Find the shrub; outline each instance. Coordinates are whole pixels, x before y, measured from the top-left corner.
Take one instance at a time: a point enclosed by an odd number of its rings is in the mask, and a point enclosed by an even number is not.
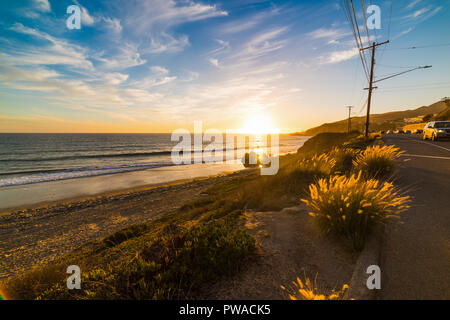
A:
[[[355,167],[357,171],[362,171],[366,177],[373,178],[381,178],[386,177],[392,173],[396,165],[395,161],[405,152],[399,150],[399,148],[392,146],[383,146],[377,145],[375,146],[367,147],[364,151],[359,154],[353,162]]]
[[[324,153],[318,156],[316,155],[310,158],[306,158],[299,161],[299,169],[303,171],[310,172],[316,175],[321,176],[326,176],[332,174],[334,170],[336,164],[336,160],[329,155]]]
[[[408,208],[409,196],[405,196],[395,189],[392,183],[388,182],[381,183],[377,180],[373,179],[366,180],[362,178],[361,172],[357,175],[352,174],[350,177],[342,176],[334,176],[327,179],[321,179],[315,184],[309,185],[310,195],[310,200],[301,199],[311,208],[310,214],[324,234],[333,234],[344,237],[352,242],[352,245],[355,250],[361,250],[364,246],[366,239],[372,228],[375,224],[384,222],[388,218],[394,217],[401,212]]]
[[[320,133],[309,139],[304,143],[302,147],[299,148],[297,152],[302,154],[315,153],[321,153],[325,152],[329,150],[333,147],[341,145],[350,139],[356,137],[359,133],[354,131],[349,134],[345,133],[333,132],[326,132]]]
[[[298,276],[296,281],[292,282],[294,286],[287,288],[281,285],[281,289],[282,289],[288,292],[289,298],[292,300],[342,300],[347,289],[348,289],[348,285],[343,285],[342,289],[338,291],[333,290],[328,294],[319,293],[322,291],[318,289],[316,278],[313,284],[310,279],[306,277],[305,278],[304,284]]]
[[[349,141],[344,142],[342,146],[345,148],[351,148],[361,150],[365,149],[375,138],[373,134],[370,134],[368,138],[365,137],[365,135],[360,135],[348,140]]]
[[[104,238],[104,243],[108,246],[115,246],[127,240],[132,238],[137,237],[145,233],[148,229],[148,225],[146,224],[139,224],[135,225],[132,225],[122,229]]]
[[[333,158],[335,161],[334,172],[337,173],[343,174],[348,173],[352,170],[353,165],[353,161],[356,157],[358,155],[358,151],[354,149],[350,148],[339,148],[335,147],[329,154],[329,156]]]
[[[41,294],[38,299],[187,299],[195,297],[196,292],[202,285],[215,281],[221,277],[235,273],[255,247],[255,240],[244,231],[235,229],[229,224],[222,222],[210,222],[181,231],[177,228],[169,228],[160,238],[136,253],[134,257],[115,266],[110,265],[102,268],[95,268],[82,274],[82,289],[69,291],[63,283],[59,282]]]

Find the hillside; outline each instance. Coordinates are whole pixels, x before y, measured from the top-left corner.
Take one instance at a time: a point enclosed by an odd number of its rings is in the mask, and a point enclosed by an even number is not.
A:
[[[447,107],[447,108],[433,117],[432,120],[438,121],[449,120],[450,120],[450,106]]]
[[[442,100],[428,106],[423,106],[413,110],[397,111],[378,114],[371,114],[371,130],[386,130],[400,128],[408,124],[422,122],[423,117],[429,115],[429,118],[440,118],[438,120],[444,120],[441,118],[449,117],[450,99],[446,100]],[[344,119],[339,121],[323,124],[317,127],[311,128],[303,132],[297,133],[297,134],[309,136],[313,136],[323,132],[346,132],[348,120]],[[352,129],[363,131],[365,122],[365,116],[360,117],[355,117],[351,119],[352,125]]]

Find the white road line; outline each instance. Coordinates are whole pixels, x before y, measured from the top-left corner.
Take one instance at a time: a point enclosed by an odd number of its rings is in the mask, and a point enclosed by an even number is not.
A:
[[[407,154],[402,154],[403,157],[417,157],[424,158],[441,159],[450,160],[450,157],[431,156],[427,155],[423,155]]]
[[[433,144],[428,142],[422,141],[420,141],[413,139],[405,137],[406,139],[417,142],[426,144],[439,148],[443,149],[447,151],[450,151],[450,149],[443,147],[439,145]]]

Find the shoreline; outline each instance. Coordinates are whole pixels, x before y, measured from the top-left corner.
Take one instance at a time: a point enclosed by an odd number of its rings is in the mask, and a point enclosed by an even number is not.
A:
[[[191,164],[189,165],[169,166],[129,172],[125,172],[103,175],[37,183],[17,186],[11,186],[0,189],[0,216],[7,214],[13,210],[31,208],[43,205],[91,197],[96,197],[116,193],[121,193],[141,188],[156,187],[172,183],[188,182],[197,178],[212,178],[215,176],[245,170],[242,164]]]

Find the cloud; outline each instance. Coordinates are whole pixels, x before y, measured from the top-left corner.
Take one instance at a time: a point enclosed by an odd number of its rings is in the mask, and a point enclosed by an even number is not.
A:
[[[118,85],[123,83],[128,80],[129,75],[120,73],[107,73],[104,77],[104,79],[107,84],[114,85]]]
[[[121,32],[123,28],[119,19],[106,17],[102,17],[102,19],[106,24],[107,28],[108,28],[117,34]]]
[[[91,16],[86,8],[81,6],[81,22],[83,26],[90,26],[94,25],[95,21],[94,17]]]
[[[324,56],[320,57],[320,64],[330,64],[337,63],[348,60],[354,57],[359,54],[358,48],[354,48],[352,49],[337,51],[335,51],[326,56]]]
[[[68,65],[80,69],[93,70],[93,66],[86,56],[86,50],[79,46],[71,44],[64,40],[59,39],[39,30],[27,27],[20,23],[16,23],[8,29],[9,30],[32,36],[36,38],[48,41],[50,45],[38,47],[40,48],[38,49],[31,46],[26,46],[21,49],[20,52],[15,52],[12,54],[3,54],[3,56],[10,64],[17,65]]]
[[[319,39],[330,38],[334,40],[337,40],[347,36],[351,35],[351,33],[347,31],[345,31],[341,29],[335,28],[319,28],[309,33],[308,36],[314,39]]]
[[[129,23],[132,23],[137,32],[142,33],[155,29],[166,30],[169,28],[183,23],[196,21],[214,17],[227,16],[228,12],[222,10],[218,10],[215,5],[209,5],[198,3],[191,1],[186,1],[178,3],[172,0],[157,0],[153,1],[144,1],[138,2],[133,13],[130,18]]]
[[[276,40],[279,36],[285,33],[289,29],[286,27],[278,27],[266,31],[259,34],[255,36],[247,42],[243,49],[234,56],[234,58],[251,59],[257,58],[272,52],[280,49],[284,47],[286,40]]]
[[[133,30],[135,35],[148,37],[148,46],[143,52],[155,54],[179,52],[189,45],[189,38],[185,35],[180,35],[176,36],[172,33],[172,29],[176,26],[186,23],[217,17],[227,16],[228,12],[218,9],[216,5],[211,5],[198,3],[189,0],[178,3],[172,0],[157,0],[153,1],[139,1],[133,8],[132,12],[127,16],[125,26]]]
[[[213,58],[209,58],[208,60],[210,64],[216,67],[219,67],[219,63],[218,59]]]
[[[107,69],[125,69],[145,64],[147,61],[141,57],[141,56],[136,45],[128,43],[124,43],[123,46],[117,49],[115,54],[112,54],[108,56],[97,56],[96,59],[102,62],[104,67]]]
[[[81,20],[82,26],[92,26],[95,24],[96,20],[95,18],[90,15],[88,10],[83,6],[80,4],[78,0],[74,0],[75,4],[79,6],[81,9]]]
[[[150,69],[154,74],[163,75],[167,75],[169,72],[169,70],[161,66],[151,66]]]
[[[130,98],[137,102],[144,103],[154,102],[163,98],[163,95],[158,93],[154,93],[152,94],[147,91],[148,90],[134,89],[126,89],[125,91],[125,95],[129,98]]]
[[[417,5],[417,4],[421,2],[421,0],[412,0],[406,7],[406,9],[411,9]]]
[[[143,52],[152,54],[171,53],[176,53],[182,51],[185,47],[189,45],[189,38],[185,35],[183,35],[178,38],[176,38],[166,33],[162,33],[157,37],[151,37],[149,47],[145,49],[144,48]]]
[[[164,85],[169,83],[177,79],[177,77],[175,76],[167,76],[160,78],[150,77],[139,80],[139,81],[132,84],[135,87],[141,88],[148,89],[155,87]]]
[[[33,0],[33,5],[36,10],[43,12],[51,12],[51,8],[50,4],[48,0]]]
[[[147,90],[148,89],[155,87],[164,85],[174,81],[177,79],[177,76],[169,76],[169,70],[161,66],[152,66],[149,68],[152,74],[151,75],[135,81],[130,85],[133,87]]]
[[[401,32],[392,38],[395,39],[396,39],[411,32],[411,31],[415,29],[413,27],[409,27],[409,28]]]
[[[219,39],[215,39],[216,42],[219,43],[220,46],[217,48],[212,50],[207,54],[210,55],[211,55],[219,53],[227,50],[230,49],[230,45],[228,41],[221,40]]]
[[[434,16],[436,14],[441,11],[443,7],[441,6],[434,8],[434,9],[430,6],[417,10],[410,14],[403,17],[405,19],[410,20],[414,20],[419,22],[423,22]]]
[[[416,11],[407,17],[416,18],[422,15],[430,10],[430,8],[424,8],[420,9]]]
[[[60,74],[53,70],[50,70],[46,68],[38,68],[26,70],[12,66],[4,65],[0,67],[1,72],[0,75],[0,82],[27,81],[37,81],[35,82],[43,81],[47,79],[58,77]]]
[[[226,35],[240,33],[244,31],[244,30],[248,30],[254,27],[263,23],[263,21],[280,13],[280,8],[276,7],[271,8],[271,9],[261,12],[255,14],[251,16],[247,16],[244,18],[232,21],[223,25],[220,29],[219,33]]]

